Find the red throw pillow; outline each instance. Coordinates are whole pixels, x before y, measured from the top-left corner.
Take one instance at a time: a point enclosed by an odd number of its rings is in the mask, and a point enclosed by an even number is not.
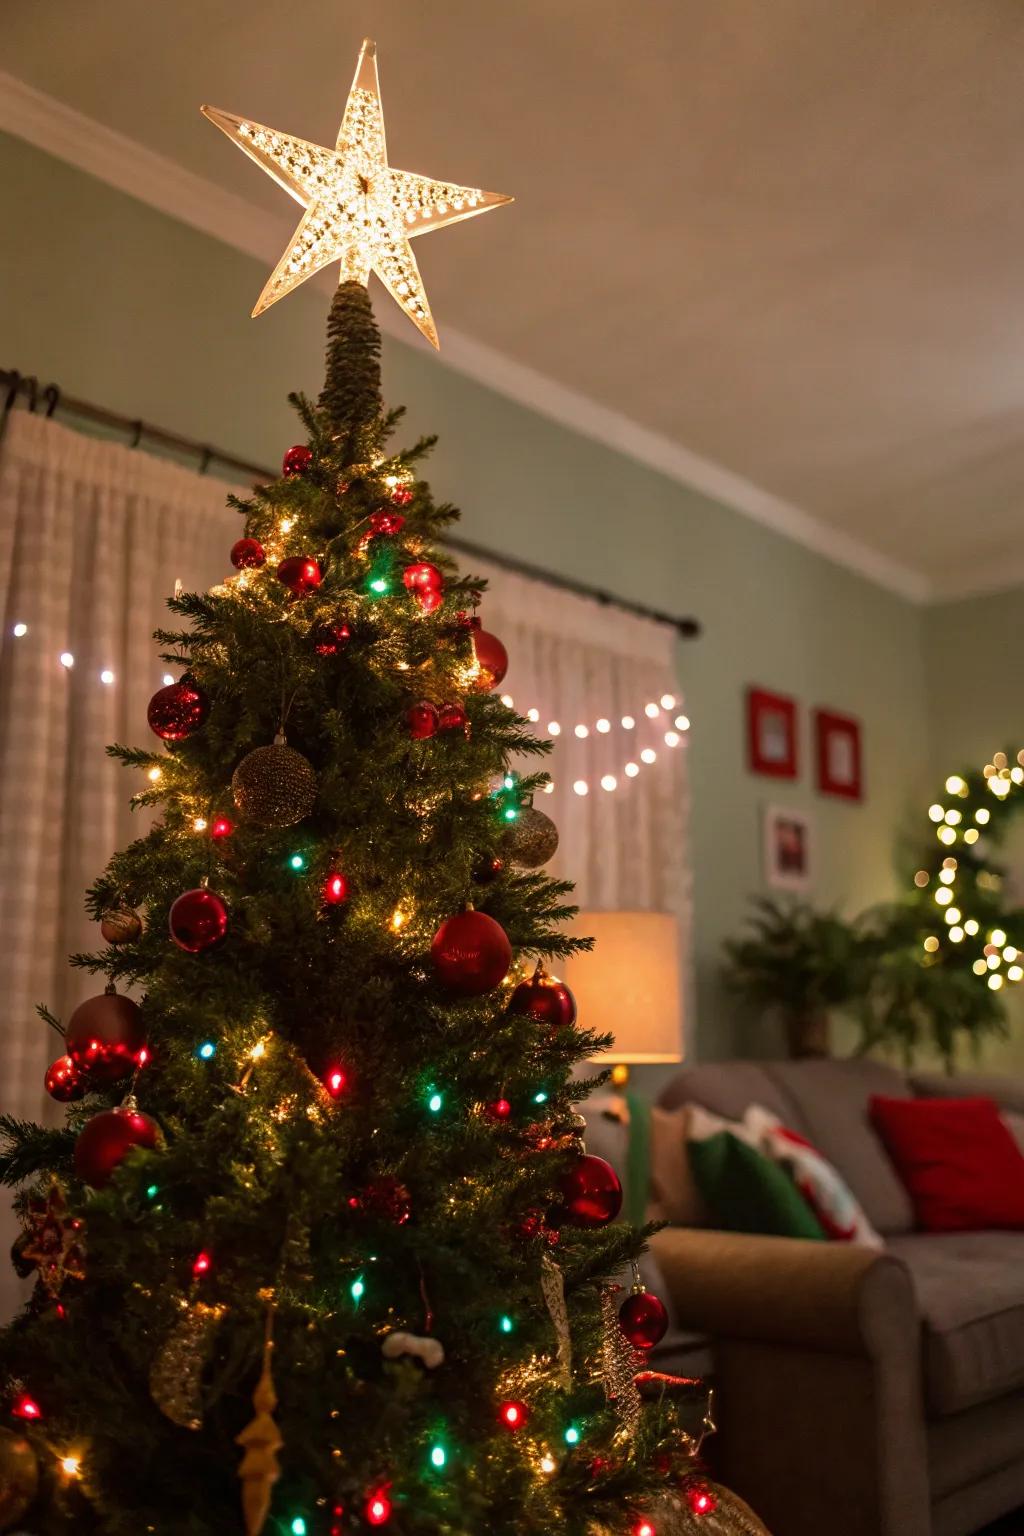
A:
[[[919,1228],[929,1231],[966,1231],[996,1228],[1024,1229],[1024,1157],[1002,1119],[993,1100],[980,1097],[965,1098],[901,1099],[873,1096],[869,1106],[871,1118],[911,1198]]]

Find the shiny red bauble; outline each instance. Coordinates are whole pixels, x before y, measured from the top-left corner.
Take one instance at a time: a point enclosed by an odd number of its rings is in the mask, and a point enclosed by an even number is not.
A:
[[[530,979],[519,984],[512,993],[509,1006],[512,1013],[528,1016],[542,1023],[555,1027],[569,1026],[575,1023],[577,1015],[576,1003],[571,991],[564,983],[544,972],[538,972]]]
[[[138,1058],[145,1041],[141,1010],[133,1000],[121,994],[104,992],[81,1003],[72,1014],[65,1032],[66,1051],[77,1071],[97,1084],[109,1084],[130,1076],[139,1063]]]
[[[68,1054],[60,1057],[51,1064],[45,1075],[44,1083],[47,1093],[56,1100],[63,1103],[75,1101],[84,1097],[88,1089],[77,1067]]]
[[[394,505],[399,506],[405,506],[410,504],[413,499],[414,493],[410,487],[402,485],[397,485],[390,491],[390,498]]]
[[[302,475],[307,471],[312,461],[312,451],[307,445],[295,445],[288,449],[284,455],[282,463],[282,473],[284,477],[290,478]]]
[[[152,1149],[158,1147],[163,1137],[156,1120],[134,1108],[122,1107],[102,1112],[89,1120],[78,1135],[74,1150],[74,1166],[76,1175],[93,1188],[101,1188],[107,1183],[126,1155],[135,1148]]]
[[[417,603],[423,613],[428,615],[434,612],[443,605],[444,599],[443,588],[425,587],[417,590],[414,595]]]
[[[638,1290],[630,1294],[624,1301],[619,1311],[619,1323],[623,1334],[630,1344],[641,1350],[650,1350],[664,1337],[668,1326],[668,1314],[664,1303],[654,1294],[645,1290]]]
[[[371,514],[368,521],[370,536],[393,536],[402,531],[406,521],[404,515],[399,512],[386,509],[380,509]]]
[[[238,570],[260,568],[266,563],[266,553],[260,541],[254,538],[242,538],[235,542],[230,551],[230,559],[233,566]]]
[[[557,1214],[563,1223],[584,1228],[600,1228],[613,1221],[621,1209],[623,1197],[622,1187],[616,1172],[605,1159],[588,1154],[581,1157],[575,1165],[563,1175],[560,1184],[561,1201]]]
[[[468,736],[470,727],[466,710],[460,703],[450,702],[442,705],[438,713],[438,729],[442,732],[449,732],[458,731]]]
[[[443,574],[437,566],[428,562],[417,562],[407,566],[403,572],[403,582],[407,590],[414,592],[427,588],[443,589],[444,583]]]
[[[310,633],[310,640],[317,655],[324,656],[334,656],[344,649],[350,640],[352,633],[351,626],[343,620],[317,624]]]
[[[424,740],[432,738],[439,730],[439,715],[434,705],[428,701],[421,701],[409,707],[406,713],[406,719],[410,737],[414,740]]]
[[[509,940],[503,928],[491,917],[474,909],[454,915],[445,921],[436,932],[431,945],[431,956],[437,978],[451,991],[463,996],[477,996],[493,990],[505,977],[511,964],[512,952]]]
[[[479,627],[479,620],[474,620],[472,632],[473,653],[479,670],[472,686],[478,691],[488,691],[499,685],[507,673],[509,662],[507,651],[501,641],[495,636]]]
[[[220,896],[203,886],[183,893],[172,904],[169,915],[170,936],[178,947],[189,953],[196,954],[206,951],[223,940],[228,928],[228,913],[226,905]]]
[[[193,681],[182,680],[159,689],[152,697],[147,708],[147,719],[151,728],[162,740],[175,742],[186,739],[202,726],[209,712],[209,698]]]
[[[294,556],[281,561],[277,568],[277,578],[297,597],[306,596],[318,589],[322,580],[322,573],[318,561],[310,556]]]

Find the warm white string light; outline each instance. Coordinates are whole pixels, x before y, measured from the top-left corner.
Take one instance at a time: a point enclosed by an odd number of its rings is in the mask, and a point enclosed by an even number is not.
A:
[[[601,716],[593,721],[579,721],[572,727],[574,734],[580,739],[585,739],[594,731],[601,735],[610,733],[614,723],[607,717]],[[658,702],[650,701],[644,707],[643,713],[650,720],[656,720],[664,713],[670,715],[677,707],[677,701],[673,695],[665,693]],[[690,720],[684,713],[677,714],[672,722],[676,731],[684,732],[690,729]],[[636,729],[636,716],[626,712],[620,717],[619,724],[624,731]],[[547,721],[546,732],[551,737],[558,737],[565,728],[557,719]],[[536,725],[541,719],[541,711],[534,706],[525,711],[525,718]],[[507,693],[501,696],[501,702],[508,708],[515,708],[515,698]]]

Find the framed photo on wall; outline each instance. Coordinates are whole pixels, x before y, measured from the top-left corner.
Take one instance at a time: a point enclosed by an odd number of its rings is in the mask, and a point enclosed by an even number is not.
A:
[[[811,889],[814,878],[814,830],[812,818],[804,812],[787,807],[766,806],[763,811],[763,872],[765,881],[771,888],[806,894]]]
[[[794,698],[751,687],[747,694],[748,762],[751,772],[778,778],[795,779],[797,775],[797,707]]]
[[[859,801],[863,798],[861,723],[854,718],[818,708],[814,713],[817,772],[817,787],[821,793]]]

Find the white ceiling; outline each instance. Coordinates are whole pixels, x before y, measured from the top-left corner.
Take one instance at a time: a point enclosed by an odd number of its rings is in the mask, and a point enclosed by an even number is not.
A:
[[[472,0],[305,0],[293,5],[217,0],[50,0],[4,7],[0,123],[80,161],[91,132],[60,108],[71,108],[124,139],[96,130],[91,168],[225,237],[276,259],[281,231],[295,222],[289,202],[198,116],[202,101],[332,144],[363,32],[377,37],[391,159],[398,166],[516,194],[516,206],[418,244],[417,252],[449,359],[589,431],[610,434],[627,449],[911,595],[942,596],[1024,581],[1020,507],[1024,489],[1024,7],[1018,0],[517,0],[503,5]]]

